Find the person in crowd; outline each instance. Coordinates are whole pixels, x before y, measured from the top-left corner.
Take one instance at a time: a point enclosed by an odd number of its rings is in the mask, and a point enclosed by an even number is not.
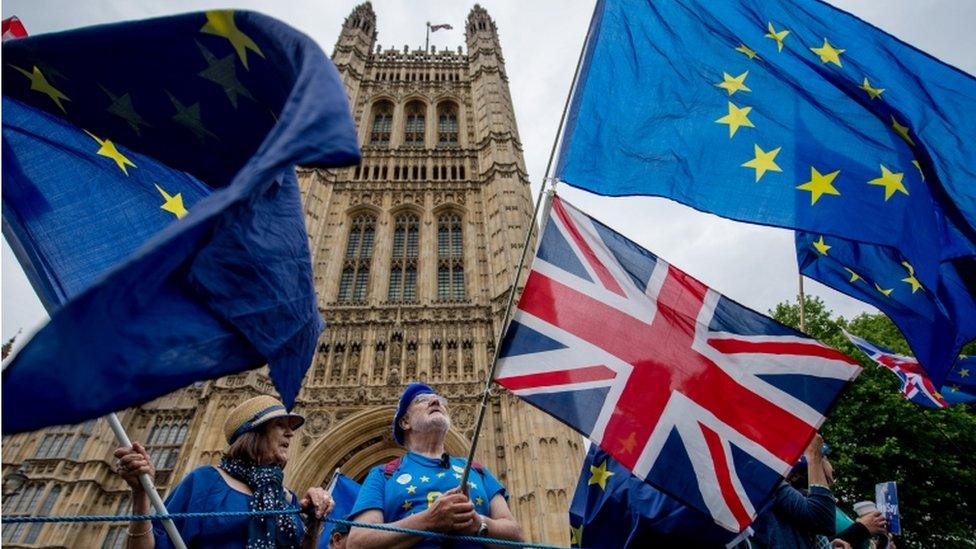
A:
[[[372,469],[365,480],[349,517],[356,522],[381,523],[411,529],[522,541],[522,533],[509,508],[505,489],[485,467],[473,462],[466,493],[459,486],[466,460],[445,453],[445,438],[451,425],[447,401],[427,385],[412,382],[402,393],[393,422],[393,436],[396,442],[408,450],[404,456]],[[427,548],[443,546],[440,541],[418,536],[353,526],[347,542],[350,549],[372,548],[395,549],[409,547]],[[460,549],[481,545],[457,542],[450,546]]]
[[[823,440],[818,432],[813,438],[804,452],[808,480],[806,494],[784,480],[775,491],[771,505],[757,516],[753,524],[754,536],[750,539],[752,547],[775,549],[817,549],[817,536],[826,536],[831,540],[835,531],[835,508],[834,497],[828,483],[828,470],[824,467]]]
[[[294,431],[305,422],[302,416],[287,412],[282,403],[270,396],[259,396],[243,402],[232,410],[224,425],[224,432],[228,445],[218,466],[202,466],[188,473],[173,489],[165,503],[169,513],[195,512],[257,511],[301,508],[306,511],[308,525],[304,524],[298,513],[259,517],[237,516],[173,519],[187,547],[238,549],[291,548],[313,548],[317,546],[321,523],[335,505],[332,499],[321,487],[310,488],[301,500],[283,487],[283,472]],[[139,480],[141,474],[155,475],[155,470],[150,456],[141,444],[134,442],[132,446],[115,449],[117,472],[130,487],[133,514],[151,513],[150,501]],[[174,546],[161,524],[134,520],[128,527],[128,548],[135,549],[165,548]]]
[[[328,549],[346,549],[346,541],[348,537],[350,529],[349,525],[345,524],[335,524],[329,537],[328,544]]]

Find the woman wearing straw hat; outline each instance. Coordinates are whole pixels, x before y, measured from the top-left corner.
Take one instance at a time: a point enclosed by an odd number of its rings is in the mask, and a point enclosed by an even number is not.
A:
[[[293,514],[258,517],[239,516],[173,520],[188,547],[268,549],[283,547],[313,547],[317,545],[321,520],[333,509],[334,501],[321,487],[310,488],[301,500],[283,487],[283,471],[294,430],[305,422],[302,416],[289,413],[279,401],[269,396],[260,396],[245,401],[232,410],[224,426],[228,446],[218,467],[202,466],[189,473],[173,490],[165,502],[170,513],[194,512],[254,511],[299,508],[315,513],[306,530],[297,513]],[[150,513],[150,502],[139,481],[139,474],[156,474],[150,457],[141,444],[134,442],[132,447],[116,449],[117,471],[130,487],[134,514]],[[129,548],[142,549],[172,547],[171,543],[161,525],[143,521],[133,521],[128,528]]]

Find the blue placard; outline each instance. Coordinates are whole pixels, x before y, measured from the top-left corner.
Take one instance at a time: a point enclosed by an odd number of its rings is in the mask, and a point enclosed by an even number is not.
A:
[[[889,481],[876,484],[876,502],[878,510],[882,512],[887,522],[888,530],[891,534],[900,535],[900,519],[897,489],[895,481]]]

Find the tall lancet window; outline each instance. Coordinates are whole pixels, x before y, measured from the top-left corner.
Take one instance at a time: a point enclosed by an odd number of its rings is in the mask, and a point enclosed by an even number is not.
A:
[[[425,105],[418,101],[413,101],[408,103],[405,109],[406,120],[405,124],[404,145],[407,147],[413,147],[422,148],[425,144]]]
[[[463,239],[461,219],[457,213],[452,212],[441,215],[438,219],[438,300],[445,301],[460,301],[465,299],[463,248]]]
[[[353,218],[352,223],[348,237],[343,269],[341,276],[337,301],[342,302],[360,302],[366,299],[371,264],[375,230],[375,217],[368,213],[360,213]]]
[[[447,101],[442,103],[438,106],[438,147],[453,147],[458,145],[458,110],[456,105],[452,102]]]
[[[372,126],[369,141],[371,145],[388,146],[389,144],[392,130],[393,110],[393,105],[387,101],[380,101],[373,106]]]
[[[396,216],[393,242],[388,296],[388,300],[394,302],[412,302],[417,300],[417,265],[419,253],[419,219],[414,213],[406,213]]]

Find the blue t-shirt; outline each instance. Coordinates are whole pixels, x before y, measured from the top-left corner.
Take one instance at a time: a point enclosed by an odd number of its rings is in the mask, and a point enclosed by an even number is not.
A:
[[[168,511],[172,513],[222,511],[249,511],[252,497],[230,487],[213,466],[202,466],[187,474],[168,497],[165,503]],[[245,516],[230,517],[213,517],[190,519],[174,519],[174,523],[188,548],[240,549],[246,546],[250,518]],[[173,545],[161,523],[153,520],[153,533],[157,549],[170,549]],[[304,533],[304,527],[297,513],[291,517],[295,522],[300,542]],[[292,507],[298,508],[297,499],[294,494],[289,492]]]
[[[425,510],[442,494],[458,486],[466,460],[451,456],[446,468],[440,459],[429,458],[409,451],[403,457],[398,468],[387,479],[383,464],[372,469],[363,483],[352,511],[349,516],[351,520],[364,511],[374,509],[382,510],[385,523],[392,523]],[[499,493],[507,499],[507,494],[504,488],[486,468],[472,470],[469,477],[469,495],[477,513],[490,517],[490,500]],[[426,539],[413,547],[420,548],[434,548],[442,546],[435,540]],[[482,547],[477,544],[455,544],[458,549]]]

